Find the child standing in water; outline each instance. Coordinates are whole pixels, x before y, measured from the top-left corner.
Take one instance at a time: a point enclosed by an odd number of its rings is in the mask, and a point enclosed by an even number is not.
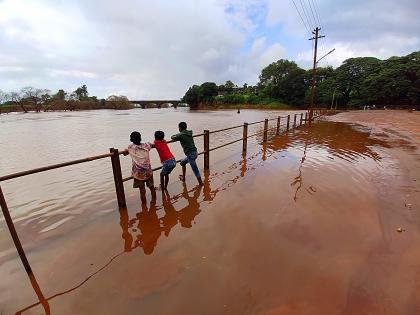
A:
[[[167,144],[166,140],[163,139],[165,135],[163,131],[156,131],[154,135],[155,137],[154,145],[159,155],[162,165],[160,176],[160,184],[162,191],[167,190],[169,179],[169,175],[176,166],[176,161],[174,157]]]
[[[181,145],[186,156],[180,163],[182,167],[182,175],[180,175],[180,179],[185,183],[186,168],[186,164],[189,163],[193,171],[193,172],[197,179],[199,184],[203,185],[201,177],[196,161],[198,154],[197,149],[194,142],[192,130],[187,130],[187,124],[184,122],[180,122],[178,126],[179,126],[179,133],[170,138],[175,141],[180,141]]]
[[[153,173],[150,161],[149,151],[151,150],[153,144],[147,143],[141,143],[141,135],[138,131],[133,131],[130,136],[130,141],[133,143],[129,145],[127,150],[125,151],[124,155],[130,154],[132,161],[132,174],[134,181],[133,188],[139,188],[140,192],[140,196],[142,204],[146,204],[146,194],[145,185],[150,189],[152,197],[152,201],[156,199],[156,193],[154,185],[153,177]]]

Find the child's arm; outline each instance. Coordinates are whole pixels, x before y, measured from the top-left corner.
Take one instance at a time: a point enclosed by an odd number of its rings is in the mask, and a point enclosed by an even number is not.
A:
[[[126,150],[122,151],[122,153],[125,157],[126,156],[129,154],[128,149],[124,149]]]
[[[180,139],[180,134],[174,134],[176,135],[172,135],[171,138],[171,139],[175,141],[179,141]]]

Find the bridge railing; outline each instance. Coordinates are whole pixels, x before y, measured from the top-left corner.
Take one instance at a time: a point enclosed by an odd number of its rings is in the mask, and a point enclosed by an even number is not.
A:
[[[276,130],[275,135],[280,135],[281,127],[281,122],[286,119],[284,132],[286,132],[309,122],[308,113],[302,114],[294,114],[292,124],[290,115],[248,123],[211,131],[205,129],[203,133],[194,135],[193,137],[204,137],[204,150],[198,153],[198,155],[204,155],[204,169],[209,171],[210,165],[210,152],[233,144],[242,141],[242,154],[246,155],[247,149],[247,139],[263,134],[263,143],[266,143],[268,139],[268,132],[272,130]],[[123,179],[120,162],[120,155],[125,153],[126,149],[121,151],[115,148],[109,148],[110,152],[103,154],[66,162],[55,164],[2,176],[0,176],[0,182],[60,168],[101,159],[110,158],[112,166],[117,202],[120,207],[126,207],[126,202],[123,182],[133,179],[132,175]],[[0,185],[0,203],[4,217],[18,253],[25,268],[29,272],[31,272],[31,268],[24,251],[19,238],[2,190]],[[210,148],[210,135],[221,132],[241,128],[243,128],[243,134],[242,138]],[[263,129],[253,134],[248,135],[248,126],[264,123]],[[313,119],[331,112],[324,109],[315,109]],[[276,121],[276,125],[270,129],[269,126],[269,121]],[[161,170],[162,166],[153,168],[153,171]],[[167,143],[175,143],[173,139]],[[177,163],[181,162],[178,159]]]

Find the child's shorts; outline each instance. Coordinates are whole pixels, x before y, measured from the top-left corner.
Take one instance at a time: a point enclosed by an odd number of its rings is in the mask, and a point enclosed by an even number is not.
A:
[[[162,169],[160,174],[164,176],[167,175],[169,175],[175,167],[176,165],[176,161],[174,157],[163,162]]]
[[[154,184],[153,175],[148,178],[149,179],[143,180],[141,180],[134,178],[133,184],[133,188],[141,188],[145,183],[147,187],[150,188],[154,187]]]

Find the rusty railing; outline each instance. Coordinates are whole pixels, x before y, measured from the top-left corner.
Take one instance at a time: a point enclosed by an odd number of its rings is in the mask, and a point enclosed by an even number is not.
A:
[[[293,128],[298,128],[297,119],[299,114],[294,114],[293,125],[290,127],[290,115],[277,117],[272,119],[267,119],[255,122],[234,126],[212,131],[206,130],[202,133],[194,135],[193,137],[204,137],[204,150],[197,155],[204,155],[204,169],[209,171],[210,165],[210,152],[230,145],[242,140],[242,154],[246,155],[247,149],[247,140],[262,133],[263,137],[263,143],[266,143],[268,139],[268,131],[276,129],[275,135],[279,135],[282,118],[287,118],[285,129],[286,132]],[[123,183],[134,178],[131,176],[124,178],[122,176],[120,161],[120,155],[125,153],[125,150],[121,151],[114,148],[110,148],[108,153],[71,161],[56,164],[1,176],[0,181],[1,182],[42,172],[55,169],[106,158],[110,158],[113,172],[117,200],[119,207],[126,207],[124,187]],[[2,190],[0,185],[0,203],[5,220],[21,260],[27,272],[32,272],[31,268],[19,238]],[[243,134],[242,138],[210,148],[210,135],[220,132],[236,129],[243,128]],[[248,136],[248,126],[263,123],[265,124],[262,130]],[[324,109],[313,109],[313,119],[330,112]],[[300,113],[300,126],[305,123],[309,122],[308,113],[305,113],[305,117],[303,120],[303,113]],[[276,126],[270,129],[268,127],[269,121],[277,120]],[[153,168],[154,171],[160,170],[163,166]],[[171,140],[167,143],[172,143],[177,141]],[[178,159],[177,163],[181,162]]]

